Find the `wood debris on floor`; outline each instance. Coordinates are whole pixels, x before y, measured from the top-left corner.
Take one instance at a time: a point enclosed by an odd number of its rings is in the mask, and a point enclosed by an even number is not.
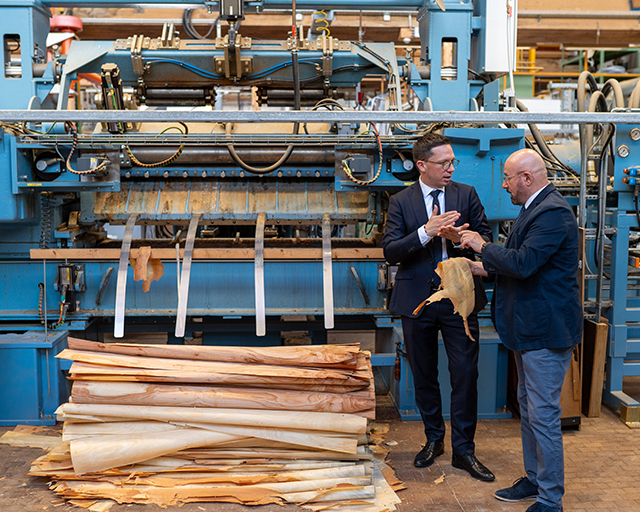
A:
[[[192,502],[227,502],[255,505],[271,503],[292,503],[318,512],[322,510],[377,512],[394,509],[399,500],[384,476],[398,489],[402,487],[382,460],[377,462],[368,448],[367,421],[374,418],[375,394],[369,353],[360,351],[358,345],[327,345],[259,348],[104,344],[69,338],[69,348],[57,356],[73,360],[69,377],[74,380],[71,401],[57,409],[58,420],[64,421],[62,444],[32,464],[30,474],[52,478],[51,489],[74,506],[91,507],[108,498],[117,502],[172,506]],[[381,440],[381,434],[374,432],[374,440]]]

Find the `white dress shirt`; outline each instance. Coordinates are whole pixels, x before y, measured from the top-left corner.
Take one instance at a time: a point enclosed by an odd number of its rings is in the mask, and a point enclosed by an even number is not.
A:
[[[420,179],[419,182],[425,203],[428,218],[431,218],[433,210],[433,198],[430,194],[435,189],[425,184]],[[423,225],[418,230],[419,239],[423,246],[426,246],[434,237],[427,235]],[[445,187],[438,189],[442,192],[438,197],[438,214],[442,214],[445,210]],[[442,247],[442,261],[448,260],[448,256],[446,248],[446,240],[443,236],[441,239]]]

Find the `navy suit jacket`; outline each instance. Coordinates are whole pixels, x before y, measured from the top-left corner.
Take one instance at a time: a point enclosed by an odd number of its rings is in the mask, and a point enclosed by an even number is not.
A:
[[[496,279],[491,308],[494,325],[504,345],[511,350],[526,350],[564,348],[580,343],[583,323],[582,305],[579,293],[578,278],[579,251],[577,222],[574,214],[567,202],[553,185],[547,185],[517,220],[513,226],[504,247],[493,244],[484,247],[482,254],[483,267],[490,273],[496,272]]]
[[[399,266],[391,296],[389,310],[402,316],[414,317],[413,312],[417,306],[430,296],[434,272],[437,266],[434,257],[432,240],[422,247],[417,230],[426,224],[428,220],[424,197],[419,182],[418,182],[391,196],[385,226],[385,233],[382,240],[385,258],[389,264]],[[445,188],[445,211],[457,210],[461,216],[456,223],[457,227],[469,222],[469,229],[480,233],[486,241],[492,241],[492,236],[483,207],[474,187],[451,181]],[[475,279],[476,305],[474,313],[486,306],[487,300],[481,279]],[[471,250],[454,249],[451,240],[446,240],[448,258],[464,256],[473,259],[475,253]]]

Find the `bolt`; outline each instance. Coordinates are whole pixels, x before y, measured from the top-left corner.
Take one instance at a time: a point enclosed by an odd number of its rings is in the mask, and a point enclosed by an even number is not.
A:
[[[201,177],[203,178],[206,178],[207,177],[207,173],[208,172],[204,171],[201,173]]]
[[[165,178],[168,178],[169,177],[169,173],[170,172],[166,171],[163,173],[163,177]]]
[[[184,171],[182,175],[184,177],[182,178],[187,178],[188,176],[188,172],[186,171]]]
[[[146,178],[149,178],[150,176],[149,170],[148,172],[147,170],[144,174],[145,179]]]

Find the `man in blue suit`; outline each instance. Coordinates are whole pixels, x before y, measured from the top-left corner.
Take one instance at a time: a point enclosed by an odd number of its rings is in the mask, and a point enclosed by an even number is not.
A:
[[[512,202],[523,207],[509,234],[504,247],[484,241],[478,233],[467,231],[461,233],[462,245],[482,254],[482,262],[469,261],[473,275],[495,276],[495,285],[491,308],[494,324],[502,342],[514,353],[518,376],[518,398],[520,406],[523,455],[526,476],[516,480],[511,487],[499,490],[494,494],[497,499],[513,502],[531,499],[537,500],[526,512],[548,512],[562,510],[562,497],[564,493],[564,469],[560,398],[562,385],[570,363],[574,346],[581,341],[583,318],[578,281],[579,250],[576,218],[568,203],[548,180],[545,163],[535,150],[523,149],[512,154],[505,163],[503,187],[510,193]]]
[[[382,242],[386,261],[398,267],[389,307],[392,312],[401,315],[405,345],[414,380],[416,403],[423,420],[427,442],[414,459],[415,467],[429,467],[444,451],[445,428],[438,377],[438,331],[441,331],[451,377],[451,437],[453,466],[468,471],[473,477],[483,481],[493,481],[495,477],[476,457],[474,439],[477,421],[478,342],[467,337],[461,316],[454,313],[451,301],[445,300],[428,305],[417,315],[412,314],[416,307],[438,289],[440,280],[435,271],[439,262],[451,257],[467,256],[473,258],[473,250],[454,247],[460,240],[460,231],[468,228],[480,233],[484,241],[492,241],[492,236],[482,205],[474,188],[450,180],[457,164],[449,139],[439,134],[428,134],[415,142],[413,149],[413,160],[420,173],[420,180],[391,197]],[[476,279],[476,310],[468,318],[469,329],[474,339],[479,340],[479,328],[476,314],[487,302],[481,278]]]

